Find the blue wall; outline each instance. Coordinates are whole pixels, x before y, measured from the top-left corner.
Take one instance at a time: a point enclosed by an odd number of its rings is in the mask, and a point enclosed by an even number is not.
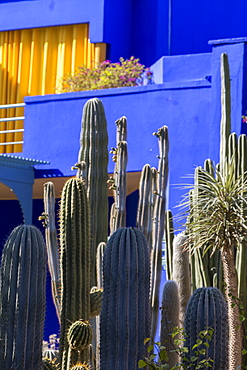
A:
[[[221,52],[227,52],[229,56],[232,84],[232,130],[238,133],[245,131],[241,118],[247,102],[243,100],[246,90],[244,83],[246,76],[245,62],[246,58],[246,44],[242,39],[214,43],[212,53],[187,56],[179,56],[161,58],[153,67],[156,80],[163,83],[139,87],[113,89],[32,97],[26,97],[25,117],[24,152],[19,154],[29,158],[40,158],[51,163],[50,168],[58,170],[65,176],[70,176],[74,174],[70,167],[76,163],[79,147],[79,137],[81,126],[82,107],[89,98],[98,97],[102,100],[105,108],[108,124],[109,138],[109,149],[115,146],[115,121],[124,115],[128,118],[128,145],[129,151],[128,172],[140,171],[146,163],[157,166],[158,143],[152,133],[163,125],[167,125],[169,129],[170,147],[170,200],[169,207],[173,207],[179,202],[181,192],[174,188],[174,184],[180,184],[184,175],[193,173],[194,166],[201,165],[206,158],[210,158],[217,163],[219,150],[220,104],[220,56]],[[113,172],[114,163],[110,161],[109,166],[109,172]]]
[[[210,52],[211,48],[207,40],[241,37],[247,36],[247,28],[245,20],[247,9],[247,2],[243,0],[230,1],[220,0],[203,0],[199,1],[193,0],[184,1],[164,0],[144,0],[140,1],[132,0],[45,0],[18,0],[14,1],[0,0],[0,31],[15,29],[63,25],[78,23],[90,23],[90,36],[91,42],[108,42],[108,50],[107,57],[113,61],[117,61],[120,56],[127,58],[133,55],[141,59],[141,62],[148,66],[164,55],[174,55]]]

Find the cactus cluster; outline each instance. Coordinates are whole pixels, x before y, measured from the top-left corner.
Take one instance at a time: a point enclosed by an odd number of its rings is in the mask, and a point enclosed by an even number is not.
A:
[[[163,291],[160,334],[161,342],[165,342],[169,353],[169,367],[175,366],[180,360],[174,349],[174,342],[171,334],[174,328],[184,324],[188,338],[186,345],[193,357],[193,348],[199,331],[212,327],[215,332],[206,354],[214,359],[214,369],[228,369],[227,337],[228,331],[227,310],[224,298],[218,288],[222,288],[222,267],[220,261],[220,252],[211,257],[207,252],[204,257],[199,249],[190,254],[192,247],[188,227],[186,233],[174,236],[171,211],[166,212],[166,201],[168,174],[168,153],[169,149],[168,128],[164,126],[158,130],[159,155],[158,170],[145,164],[141,174],[136,227],[126,227],[126,213],[127,119],[123,117],[117,121],[117,145],[112,150],[113,158],[116,163],[113,176],[108,180],[108,140],[104,107],[99,99],[90,99],[84,106],[76,177],[68,180],[63,187],[59,216],[60,229],[58,246],[54,212],[55,196],[53,183],[46,183],[44,189],[45,210],[43,216],[47,248],[38,230],[31,226],[20,226],[13,231],[5,245],[0,272],[0,335],[4,339],[0,346],[1,369],[8,370],[19,366],[24,369],[55,369],[59,366],[61,370],[100,369],[136,370],[138,362],[146,353],[144,339],[155,336],[158,321],[160,280],[162,264],[162,243],[164,231],[166,236],[166,255],[167,277],[170,281],[165,284]],[[46,254],[52,281],[53,298],[61,326],[59,356],[48,353],[42,357],[42,342],[44,315],[45,279]],[[244,173],[247,167],[244,159],[247,147],[246,137],[241,136],[237,142],[236,136],[229,131],[229,97],[226,93],[222,98],[224,109],[222,115],[221,151],[219,169],[224,172],[227,168],[226,162],[235,155],[234,177]],[[240,297],[245,296],[247,288],[243,278],[246,273],[243,262],[246,251],[241,243],[236,254],[236,265],[238,273]],[[114,204],[111,211],[110,228],[110,237],[108,241],[108,195],[107,182],[111,184],[114,196]],[[195,218],[200,214],[198,195],[195,191],[190,194]],[[202,168],[195,171],[195,183],[200,184]],[[210,174],[211,168],[210,161],[205,161],[205,170]],[[188,251],[183,251],[186,244]],[[197,289],[199,285],[206,287]],[[204,288],[211,285],[216,287]]]

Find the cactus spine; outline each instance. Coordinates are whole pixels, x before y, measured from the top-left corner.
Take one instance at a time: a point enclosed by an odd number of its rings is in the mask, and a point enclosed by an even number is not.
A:
[[[80,319],[85,320],[89,320],[90,310],[90,223],[89,206],[85,188],[81,179],[73,178],[66,182],[62,192],[60,214],[60,234],[62,290],[61,293],[61,320],[60,353],[62,370],[69,369],[71,365],[75,365],[77,361],[77,351],[68,348],[67,333],[70,324]],[[81,357],[83,357],[83,361],[89,362],[89,354],[87,350],[81,352]]]
[[[104,288],[102,308],[100,319],[100,359],[101,369],[135,370],[139,359],[145,354],[144,339],[149,337],[149,321],[150,305],[149,298],[150,276],[150,265],[149,252],[145,237],[138,229],[132,228],[121,228],[112,234],[107,244],[104,256]]]
[[[162,304],[161,322],[160,335],[160,340],[161,344],[165,346],[167,351],[168,356],[168,360],[167,362],[170,368],[174,367],[179,361],[179,356],[175,349],[177,348],[174,343],[174,339],[172,336],[175,327],[180,327],[179,323],[180,307],[179,291],[178,286],[176,282],[172,280],[168,280],[164,285],[163,289]]]
[[[228,319],[226,302],[223,295],[219,289],[212,287],[203,287],[195,290],[188,304],[185,319],[185,326],[186,340],[185,345],[189,350],[189,354],[185,357],[189,358],[195,354],[192,348],[195,344],[198,337],[199,332],[212,328],[213,332],[212,340],[208,343],[210,347],[205,347],[206,351],[205,359],[209,357],[213,360],[212,366],[212,370],[224,370],[228,369]]]
[[[0,347],[0,361],[2,370],[18,369],[43,370],[42,355],[42,347],[43,331],[45,312],[45,291],[46,269],[46,253],[44,240],[40,232],[36,227],[27,225],[22,225],[15,228],[10,235],[4,247],[0,271],[1,275],[0,296],[0,336],[1,340]]]

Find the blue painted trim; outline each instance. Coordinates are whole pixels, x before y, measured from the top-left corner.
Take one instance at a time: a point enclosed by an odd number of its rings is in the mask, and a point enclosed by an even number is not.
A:
[[[219,45],[230,44],[243,43],[247,42],[247,37],[242,37],[238,38],[231,38],[225,39],[213,40],[209,40],[208,43],[210,45]]]
[[[138,86],[132,87],[118,88],[98,90],[78,92],[74,92],[58,94],[53,94],[42,96],[33,96],[25,97],[24,101],[27,104],[48,102],[55,101],[70,100],[90,98],[96,97],[106,97],[118,95],[128,95],[156,91],[185,89],[211,87],[211,82],[207,79],[198,79],[198,80],[171,82],[160,84],[154,84],[146,86]]]

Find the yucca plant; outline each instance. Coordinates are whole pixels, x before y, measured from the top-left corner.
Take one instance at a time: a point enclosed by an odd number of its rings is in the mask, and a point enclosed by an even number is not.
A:
[[[238,290],[237,275],[234,264],[235,254],[235,248],[244,243],[247,236],[247,218],[246,214],[247,202],[247,180],[246,173],[236,178],[234,166],[234,157],[230,161],[226,161],[224,171],[220,171],[219,168],[212,168],[209,172],[199,167],[196,171],[197,180],[191,188],[190,192],[181,205],[183,207],[189,207],[189,215],[187,219],[188,248],[190,248],[192,253],[198,249],[202,249],[204,255],[211,248],[212,254],[218,250],[220,251],[226,288],[226,297],[228,305],[229,327],[229,370],[234,370],[241,365],[241,347],[242,339],[240,327],[239,312],[236,302],[236,297],[238,297]]]

